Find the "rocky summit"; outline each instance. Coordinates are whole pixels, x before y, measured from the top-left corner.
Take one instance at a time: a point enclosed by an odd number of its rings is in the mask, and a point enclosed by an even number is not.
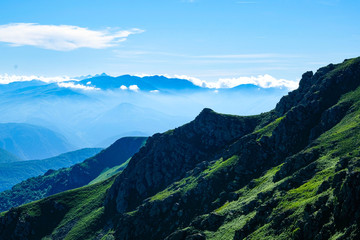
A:
[[[360,239],[360,76],[360,57],[321,68],[316,73],[308,72],[303,75],[298,89],[283,97],[273,111],[253,116],[236,116],[220,114],[206,108],[191,122],[175,129],[150,137],[142,148],[131,159],[127,167],[120,173],[102,182],[54,195],[39,201],[14,208],[0,215],[0,239],[119,239],[123,240],[142,239],[190,240],[213,239]]]

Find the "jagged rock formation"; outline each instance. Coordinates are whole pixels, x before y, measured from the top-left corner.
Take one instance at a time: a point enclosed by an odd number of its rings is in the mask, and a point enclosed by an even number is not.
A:
[[[221,115],[216,113],[209,109],[204,109],[195,120],[181,127],[162,134],[156,134],[148,139],[147,144],[132,159],[128,166],[110,190],[107,202],[111,202],[116,198],[116,208],[119,213],[132,210],[144,199],[164,189],[167,185],[184,177],[186,172],[193,169],[197,164],[210,158],[216,153],[239,138],[253,131],[255,127],[259,124],[261,118],[257,117],[242,117]]]
[[[0,237],[9,236],[15,239],[34,239],[34,235],[49,238],[72,236],[77,240],[84,236],[101,239],[163,239],[170,240],[217,239],[359,239],[360,200],[360,141],[360,57],[322,68],[315,73],[308,72],[303,75],[298,89],[283,97],[274,110],[258,116],[240,117],[218,114],[206,108],[194,121],[172,131],[154,135],[138,153],[134,155],[127,168],[116,178],[106,194],[100,196],[104,202],[95,206],[93,211],[102,213],[95,218],[90,215],[67,223],[73,205],[64,203],[63,210],[50,205],[69,197],[71,193],[47,199],[30,207],[46,207],[62,214],[59,221],[66,221],[49,228],[46,233],[20,234],[15,230],[30,226],[37,230],[42,219],[50,219],[48,215],[40,214],[26,218],[29,207],[17,208],[0,218]],[[77,230],[81,225],[84,220],[90,227],[85,232]],[[92,191],[87,188],[80,191]]]
[[[360,68],[358,62],[345,69],[331,65],[321,69],[314,75],[310,72],[303,74],[299,89],[282,98],[271,116],[276,125],[269,136],[263,135],[260,131],[250,134],[260,122],[258,118],[253,117],[249,122],[256,124],[248,127],[248,131],[241,131],[237,134],[231,135],[228,141],[222,141],[221,134],[228,134],[227,130],[238,132],[232,127],[219,130],[215,124],[209,128],[207,124],[213,122],[214,117],[208,115],[209,110],[202,112],[194,122],[188,125],[196,125],[200,128],[199,135],[194,134],[194,127],[185,126],[179,129],[192,136],[199,138],[212,139],[207,133],[217,131],[219,142],[215,144],[218,148],[209,147],[215,151],[208,151],[200,157],[202,152],[199,148],[193,153],[188,146],[184,152],[176,135],[172,138],[166,139],[167,135],[158,135],[156,144],[150,145],[133,158],[139,162],[138,168],[135,160],[125,173],[118,178],[109,193],[108,198],[112,198],[118,186],[117,198],[112,201],[116,202],[118,213],[134,210],[139,204],[139,195],[143,196],[141,200],[153,195],[167,186],[183,178],[186,172],[194,170],[188,174],[196,178],[196,187],[186,192],[185,196],[178,191],[170,195],[161,201],[145,201],[132,216],[120,217],[119,226],[132,226],[124,228],[119,228],[117,238],[122,239],[138,239],[151,236],[150,239],[162,239],[169,235],[168,239],[172,239],[171,231],[188,226],[192,226],[193,216],[210,213],[226,202],[237,198],[237,194],[232,193],[237,189],[241,189],[253,179],[257,178],[265,171],[283,162],[306,147],[317,137],[340,121],[351,105],[349,102],[334,106],[342,94],[355,90],[360,83]],[[212,178],[207,178],[201,174],[212,160],[229,158],[237,155],[236,163],[226,168]],[[162,175],[157,175],[157,171],[168,173],[170,177],[168,181],[162,182]],[[196,146],[207,146],[205,142],[195,142],[186,138],[186,142]],[[219,120],[219,125],[230,126],[227,122],[231,117]],[[161,157],[146,157],[145,153],[155,152]],[[126,174],[131,171],[136,172],[139,168],[141,172],[136,177]],[[320,154],[313,150],[309,155],[314,159]],[[136,183],[124,181],[123,178],[136,179]],[[148,164],[156,164],[160,169],[149,168]],[[180,184],[174,184],[172,188],[185,188]],[[146,176],[151,176],[153,181],[147,181]],[[174,154],[178,151],[183,154],[178,157]],[[163,147],[155,150],[154,145]],[[129,208],[126,201],[133,203]],[[178,239],[178,234],[174,234],[174,239]],[[190,161],[193,165],[185,165]],[[182,167],[174,167],[175,163]],[[282,118],[276,121],[274,117]],[[147,219],[154,219],[150,223]],[[203,164],[201,160],[207,160]],[[155,187],[153,191],[149,190]]]

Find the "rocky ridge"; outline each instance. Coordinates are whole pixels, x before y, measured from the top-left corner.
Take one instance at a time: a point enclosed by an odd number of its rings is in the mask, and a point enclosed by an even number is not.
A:
[[[359,185],[360,173],[360,94],[360,57],[336,65],[332,64],[318,70],[315,74],[308,72],[303,75],[299,88],[281,99],[273,111],[256,116],[241,117],[218,114],[206,108],[194,121],[179,128],[151,137],[140,151],[134,155],[127,168],[117,178],[103,197],[104,205],[97,205],[102,217],[85,219],[92,223],[85,233],[77,232],[76,239],[86,236],[97,239],[164,239],[168,240],[213,239],[359,239],[360,193]],[[36,215],[29,220],[20,220],[28,212],[24,206],[11,211],[0,218],[0,238],[5,236],[20,240],[20,235],[14,229],[29,226],[38,227],[39,219],[50,218],[45,214]],[[49,229],[41,237],[70,236],[82,221],[75,221],[66,228],[61,224]],[[46,199],[38,204],[54,203],[71,194],[65,192],[63,196]],[[42,234],[36,233],[21,234],[22,239],[34,239]],[[68,210],[56,210],[67,216]],[[5,228],[10,235],[1,235]],[[15,212],[17,217],[9,219]],[[48,208],[55,211],[51,204]],[[60,231],[63,235],[55,235]]]
[[[356,89],[360,83],[360,65],[358,60],[346,67],[346,61],[341,65],[330,65],[320,69],[315,75],[309,71],[303,75],[299,89],[282,98],[271,116],[273,123],[271,134],[267,134],[263,129],[253,132],[261,120],[251,121],[254,125],[247,131],[236,134],[226,142],[215,143],[219,150],[209,151],[200,158],[187,149],[186,154],[177,158],[173,154],[181,146],[174,136],[170,141],[163,135],[154,136],[159,139],[156,145],[147,145],[150,149],[162,154],[159,158],[153,156],[146,158],[141,152],[133,158],[139,160],[139,165],[144,172],[138,176],[152,176],[153,180],[149,181],[140,177],[135,184],[126,182],[123,178],[133,179],[126,172],[116,180],[109,193],[107,203],[114,195],[115,189],[120,185],[116,200],[117,209],[120,214],[117,226],[127,226],[119,228],[116,235],[118,239],[139,239],[145,237],[152,239],[179,239],[185,239],[189,234],[197,237],[193,239],[201,239],[198,231],[176,230],[183,228],[198,226],[195,216],[207,215],[199,222],[214,222],[214,216],[212,212],[227,202],[238,198],[238,194],[233,191],[242,188],[268,170],[283,162],[287,163],[280,170],[277,176],[284,172],[291,162],[297,161],[305,155],[308,162],[319,157],[319,150],[313,150],[306,153],[299,153],[324,132],[339,123],[351,106],[351,101],[336,105],[342,95]],[[152,198],[145,200],[132,215],[122,214],[127,211],[133,211],[140,202],[136,200],[134,205],[128,208],[124,207],[126,200],[134,202],[134,197],[127,193],[143,195],[143,200],[153,194],[140,191],[151,188],[155,186],[168,186],[171,193],[167,195],[165,190],[163,199]],[[198,118],[206,120],[198,125],[202,130],[198,130],[205,139],[212,139],[207,133],[218,130],[218,139],[222,139],[220,134],[227,134],[226,130],[218,129],[216,124],[207,129],[207,123],[212,122],[211,117],[201,113]],[[159,184],[158,180],[162,178],[156,174],[156,169],[147,168],[149,162],[153,163],[157,161],[161,161],[158,165],[164,173],[172,172],[175,177]],[[230,161],[234,162],[210,176],[203,172],[215,161],[221,165],[223,160]],[[313,172],[310,166],[305,172],[302,180],[297,185],[310,178]],[[180,129],[191,135],[190,127],[186,125]],[[180,168],[166,165],[170,162],[179,162]],[[127,170],[136,171],[136,160]],[[181,191],[187,185],[196,185],[188,191]],[[210,230],[214,226],[208,227],[201,226],[196,230]],[[300,168],[293,165],[294,169],[287,172],[286,176]],[[167,151],[157,149],[153,146],[163,146]],[[194,146],[204,146],[203,142],[197,142]],[[227,126],[226,120],[222,119],[220,124]],[[186,165],[189,160],[182,159],[191,159],[192,165]],[[241,239],[237,231],[235,239]],[[125,182],[128,189],[121,188]],[[162,188],[157,188],[153,193],[159,192]],[[148,149],[144,148],[143,152],[150,153]],[[133,186],[141,187],[134,191]],[[198,119],[189,125],[195,125]],[[186,181],[178,181],[184,177]],[[180,153],[186,152],[181,148]],[[195,153],[202,153],[197,149]],[[154,219],[150,223],[147,219]],[[169,188],[168,182],[172,182]],[[170,142],[175,140],[176,144]],[[297,159],[292,161],[288,159]]]

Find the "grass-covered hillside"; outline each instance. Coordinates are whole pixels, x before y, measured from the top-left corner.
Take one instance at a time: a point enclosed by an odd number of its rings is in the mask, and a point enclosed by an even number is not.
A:
[[[29,222],[26,226],[21,227],[15,223],[10,226],[5,228],[1,228],[0,232],[1,234],[0,239],[12,239],[7,237],[16,233],[18,239],[64,239],[66,235],[66,239],[94,239],[93,236],[101,234],[105,231],[99,230],[99,226],[104,226],[105,219],[103,202],[106,195],[106,190],[113,184],[114,176],[106,181],[57,194],[40,201],[34,203],[23,205],[22,207],[13,209],[9,215],[9,219],[22,219]]]
[[[193,122],[162,134],[157,134],[148,139],[144,147],[132,157],[127,167],[114,177],[96,184],[67,192],[10,210],[0,216],[0,238],[9,239],[162,239],[170,240],[211,239],[360,239],[360,96],[360,57],[336,65],[332,64],[318,70],[315,74],[308,72],[303,75],[298,89],[281,99],[273,111],[256,116],[242,117],[219,114],[206,108]]]
[[[117,166],[119,166],[116,170],[107,175],[110,177],[123,169],[126,165],[127,160],[133,156],[146,142],[146,137],[126,137],[118,140],[108,148],[82,162],[67,168],[63,168],[58,170],[49,170],[43,175],[30,178],[16,185],[10,190],[0,193],[0,211],[4,211],[22,204],[37,200],[58,193],[68,190],[84,186],[95,180],[100,178],[107,172]]]
[[[43,174],[47,171],[51,169],[56,170],[60,168],[69,167],[95,155],[101,151],[101,148],[86,148],[62,154],[58,156],[46,159],[41,160],[37,160],[19,161],[7,163],[0,163],[0,191],[3,191],[9,189],[16,184],[31,177],[38,176]]]

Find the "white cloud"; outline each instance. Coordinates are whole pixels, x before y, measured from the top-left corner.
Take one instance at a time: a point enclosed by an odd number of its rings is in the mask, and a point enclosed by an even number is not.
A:
[[[91,85],[91,81],[89,81],[85,84],[90,85]]]
[[[252,84],[258,86],[262,88],[282,88],[284,87],[290,90],[298,89],[299,81],[300,80],[294,81],[283,79],[277,79],[268,74],[255,76],[246,77],[224,78],[219,78],[217,81],[213,82],[202,80],[198,78],[184,75],[154,74],[139,73],[134,75],[139,77],[158,76],[163,76],[167,78],[175,78],[187,80],[191,82],[195,85],[205,88],[217,89],[226,88],[232,88],[241,85],[248,84]]]
[[[88,48],[101,49],[115,46],[120,42],[125,41],[129,35],[143,32],[143,30],[138,29],[134,29],[119,31],[101,30],[103,31],[89,30],[89,29],[76,26],[66,25],[41,25],[34,23],[16,23],[12,24],[0,25],[0,42],[5,42],[10,44],[10,46],[33,46],[41,48],[62,51],[68,51],[80,48]]]
[[[136,73],[131,75],[142,78],[144,77],[155,76],[152,74],[140,73]]]
[[[159,90],[151,90],[150,93],[159,93]]]
[[[220,78],[216,83],[210,84],[211,87],[220,88],[230,88],[245,84],[252,84],[258,86],[262,88],[266,88],[279,87],[279,88],[284,87],[288,88],[289,90],[293,90],[297,88],[298,88],[298,86],[299,82],[287,80],[285,79],[277,79],[267,74],[263,75],[260,75],[256,77],[253,76],[249,77],[227,78]]]
[[[82,84],[77,84],[73,82],[59,82],[58,85],[59,87],[68,88],[78,89],[85,90],[101,90],[98,88],[88,86],[80,85]]]
[[[199,78],[192,77],[185,75],[174,75],[175,78],[184,79],[189,81],[193,83],[194,85],[207,88],[208,87],[208,83],[206,81],[198,79]]]
[[[252,84],[258,86],[262,88],[268,88],[277,87],[279,88],[284,87],[290,89],[288,90],[293,90],[298,88],[299,81],[292,81],[284,79],[277,79],[267,74],[263,75],[260,75],[256,77],[253,76],[249,77],[227,78],[221,78],[215,82],[208,82],[194,77],[190,77],[185,75],[175,75],[176,78],[185,79],[191,81],[193,84],[201,87],[218,89],[223,88],[232,88],[241,85],[248,84]]]
[[[138,86],[136,85],[130,85],[129,88],[129,90],[136,92],[138,92],[140,90]]]
[[[201,79],[185,75],[179,75],[159,74],[156,76],[163,76],[169,78],[177,78],[187,80],[191,82],[195,85],[205,88],[217,89],[226,88],[232,88],[240,85],[247,84],[252,84],[258,86],[262,88],[267,88],[276,87],[280,88],[284,87],[290,90],[295,90],[298,86],[300,80],[292,81],[284,79],[277,79],[268,74],[256,76],[231,78],[221,78],[217,81],[213,82],[202,80]],[[71,86],[68,81],[78,81],[67,76],[61,76],[49,77],[37,76],[33,75],[27,76],[11,75],[5,74],[0,76],[0,84],[7,84],[13,82],[18,82],[35,80],[39,80],[48,83],[58,82],[56,83],[67,82],[61,85],[79,89],[82,88],[87,87],[86,91],[92,89],[90,88],[99,89],[93,87],[80,85],[73,82]],[[125,90],[129,90],[137,92],[141,89],[136,85],[132,85],[128,87],[122,85],[119,89]],[[147,76],[155,76],[151,74],[137,74],[133,76],[137,76],[142,77]],[[91,84],[91,82],[87,82],[87,86]],[[157,92],[155,90],[150,92]]]
[[[48,77],[31,75],[25,76],[27,75],[13,75],[3,74],[5,75],[0,75],[0,84],[6,84],[14,82],[22,82],[35,80],[39,80],[47,83],[58,82],[62,82],[72,80],[74,80],[67,76],[62,76]]]

